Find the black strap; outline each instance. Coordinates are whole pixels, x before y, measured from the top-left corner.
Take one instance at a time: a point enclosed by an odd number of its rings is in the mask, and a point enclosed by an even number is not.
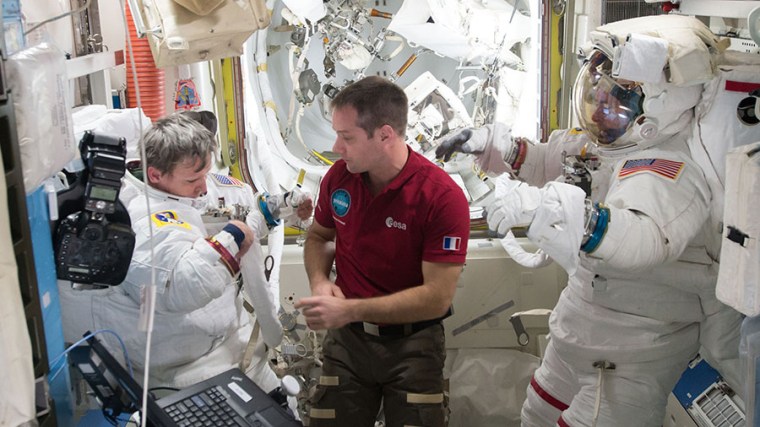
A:
[[[739,244],[744,247],[746,247],[747,241],[749,238],[749,236],[738,229],[732,226],[728,226],[728,233],[727,238],[732,241]]]

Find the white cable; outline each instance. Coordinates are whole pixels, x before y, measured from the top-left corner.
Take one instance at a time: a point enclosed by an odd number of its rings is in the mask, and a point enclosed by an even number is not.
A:
[[[295,122],[293,125],[292,129],[295,129],[296,136],[298,140],[305,149],[307,153],[314,151],[309,147],[308,147],[303,137],[300,126],[301,120],[305,112],[305,105],[301,104],[298,111],[295,116]]]
[[[387,61],[394,58],[395,57],[405,48],[405,44],[404,39],[398,36],[390,36],[386,35],[386,41],[390,40],[391,41],[397,41],[399,42],[399,46],[386,57],[388,58],[383,58],[383,60]]]
[[[597,422],[599,415],[601,403],[601,399],[603,382],[603,373],[605,369],[604,365],[602,365],[598,367],[598,371],[599,369],[597,384],[597,391],[595,403],[595,408],[592,421],[592,427],[596,427]]]
[[[140,421],[142,426],[147,426],[148,422],[147,403],[148,399],[150,364],[150,354],[154,316],[155,304],[155,298],[148,298],[148,321],[146,333],[146,344],[144,364],[143,390]],[[136,101],[138,113],[142,111],[141,106],[141,98],[137,73],[134,58],[134,54],[126,16],[124,0],[119,0],[125,30],[127,49],[132,70]],[[145,190],[144,192],[146,207],[148,214],[151,212],[149,194],[148,196],[147,170],[148,166],[146,153],[144,144],[140,144],[141,165],[144,172],[143,182]],[[150,254],[151,264],[151,277],[149,287],[154,290],[155,287],[156,275],[154,245],[154,231],[152,222],[148,220],[149,228]],[[143,136],[143,131],[142,120],[138,120],[138,127],[140,138]]]
[[[540,268],[550,264],[554,261],[540,248],[534,253],[526,251],[518,241],[511,230],[509,230],[504,238],[500,239],[499,241],[505,250],[514,261],[524,267],[531,268]]]
[[[244,97],[248,111],[256,111],[259,116],[259,124],[264,136],[264,140],[273,147],[276,154],[296,170],[303,169],[310,175],[322,176],[329,167],[323,165],[317,166],[297,157],[290,152],[285,145],[281,135],[267,73],[266,71],[246,73],[244,79],[249,78],[250,84],[243,86],[251,90],[250,95]],[[255,53],[260,52],[266,52],[266,28],[254,33],[244,44],[247,54],[243,54],[248,64],[248,70],[258,70],[267,66],[265,54],[261,54],[263,58],[258,62]],[[263,162],[251,158],[250,164],[260,164]],[[264,183],[256,183],[258,188]]]
[[[79,8],[53,17],[45,20],[35,25],[28,30],[24,31],[23,35],[26,36],[42,26],[46,24],[62,18],[73,14],[80,13],[89,7],[91,0],[86,0],[85,4]]]

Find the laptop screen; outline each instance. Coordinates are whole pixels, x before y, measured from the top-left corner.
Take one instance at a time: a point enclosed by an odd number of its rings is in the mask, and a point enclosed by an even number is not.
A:
[[[98,398],[103,408],[104,415],[113,421],[121,414],[138,412],[142,406],[142,397],[143,389],[99,341],[95,337],[87,338],[88,345],[81,345],[71,350],[70,360],[82,375]],[[159,427],[171,427],[176,425],[157,404],[153,396],[149,392],[147,404],[148,425]],[[92,334],[88,331],[83,335],[88,336]]]
[[[215,421],[220,416],[239,426],[298,427],[303,426],[288,413],[270,396],[256,385],[240,369],[232,369],[157,400],[149,392],[147,402],[148,426],[163,427],[172,427],[180,425],[175,420],[182,419],[183,424],[197,425],[189,421],[193,416],[210,417],[204,422],[199,421],[198,425],[222,425]],[[118,415],[137,412],[141,406],[143,389],[103,345],[93,336],[87,339],[88,345],[82,345],[72,349],[70,359],[95,393],[102,405],[104,416],[115,423]],[[215,398],[225,401],[221,406],[213,406]],[[175,408],[183,408],[184,413],[180,417]],[[219,392],[216,396],[207,392]],[[226,406],[227,413],[220,412]]]

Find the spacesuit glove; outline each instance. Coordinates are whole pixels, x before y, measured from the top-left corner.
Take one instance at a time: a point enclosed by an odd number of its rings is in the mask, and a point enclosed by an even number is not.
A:
[[[473,134],[473,129],[469,128],[465,128],[442,141],[436,149],[436,158],[441,159],[445,162],[449,161],[456,152],[468,153],[479,152],[481,151],[476,148],[478,144],[484,145],[485,140],[479,141],[470,141]]]
[[[517,180],[512,179],[507,175],[501,175],[494,179],[494,201],[486,209],[486,217],[489,228],[499,235],[506,235],[507,231],[513,227],[530,225],[541,200],[541,189],[529,185]]]
[[[455,152],[459,152],[476,155],[476,162],[481,170],[494,176],[511,171],[511,166],[506,163],[505,158],[511,157],[515,147],[514,139],[511,133],[510,127],[502,123],[496,122],[476,129],[466,128],[453,136],[442,141],[436,151],[436,157],[448,161]]]
[[[576,186],[560,182],[552,181],[541,188],[541,201],[536,211],[526,236],[545,252],[569,274],[574,274],[580,261],[580,249],[585,227],[585,192]]]
[[[297,187],[292,190],[281,194],[268,196],[266,202],[267,207],[274,218],[283,220],[286,224],[291,225],[296,223],[300,220],[306,220],[311,217],[313,210],[313,199],[311,193],[300,188],[301,187]]]

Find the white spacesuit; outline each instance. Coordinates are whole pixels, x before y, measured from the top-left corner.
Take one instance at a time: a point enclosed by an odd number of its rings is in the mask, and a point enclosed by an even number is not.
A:
[[[437,148],[439,157],[455,151],[479,153],[482,167],[506,162],[496,169],[519,169],[520,184],[503,174],[495,179],[496,200],[487,208],[489,227],[503,234],[513,226],[529,225],[527,236],[569,272],[569,281],[550,317],[550,341],[541,366],[534,374],[522,412],[522,426],[573,425],[662,426],[667,398],[691,358],[700,352],[738,391],[737,356],[740,315],[716,300],[717,253],[707,224],[711,194],[699,165],[692,160],[686,142],[693,109],[700,97],[701,84],[684,85],[613,78],[613,54],[600,42],[581,69],[575,88],[576,113],[588,137],[572,136],[576,131],[553,132],[547,144],[533,145],[512,137],[500,124],[470,131],[471,137],[457,135]],[[588,161],[591,155],[582,146],[583,138],[595,144],[600,163],[591,173],[590,195],[572,184],[553,181],[561,169],[561,151]],[[664,16],[665,20],[645,28],[664,28],[688,34],[702,34],[704,27],[692,18]],[[643,20],[629,20],[599,28],[602,34],[632,33]]]
[[[255,285],[259,289],[242,292],[237,279],[237,270],[243,271],[246,266],[256,269],[264,269],[263,257],[250,255],[261,249],[256,241],[237,266],[234,258],[238,250],[233,235],[221,229],[229,219],[217,220],[230,212],[218,209],[221,197],[230,208],[236,206],[258,239],[267,235],[268,227],[279,222],[278,216],[294,215],[292,207],[310,197],[307,193],[291,192],[270,198],[262,195],[261,202],[248,185],[229,177],[209,173],[206,178],[207,195],[197,198],[177,197],[148,186],[151,214],[147,211],[143,184],[128,171],[123,182],[121,197],[130,215],[136,241],[129,271],[122,285],[100,290],[74,291],[66,282],[59,285],[64,310],[63,319],[67,340],[76,341],[85,330],[110,329],[118,333],[125,342],[132,363],[138,372],[142,371],[145,354],[145,332],[138,330],[142,285],[151,283],[154,264],[157,293],[150,363],[151,386],[161,385],[183,387],[240,365],[252,334],[253,326],[243,302],[243,294],[254,308],[262,326],[251,365],[242,367],[255,382],[266,391],[278,386],[278,379],[267,365],[264,343],[273,346],[278,345],[283,333],[274,313],[273,303],[264,283],[246,284],[247,289]],[[103,336],[103,340],[118,354],[120,349],[110,337]],[[268,204],[269,210],[265,216],[258,207],[260,203]],[[219,256],[225,251],[232,257]],[[202,215],[210,211],[217,215]]]

